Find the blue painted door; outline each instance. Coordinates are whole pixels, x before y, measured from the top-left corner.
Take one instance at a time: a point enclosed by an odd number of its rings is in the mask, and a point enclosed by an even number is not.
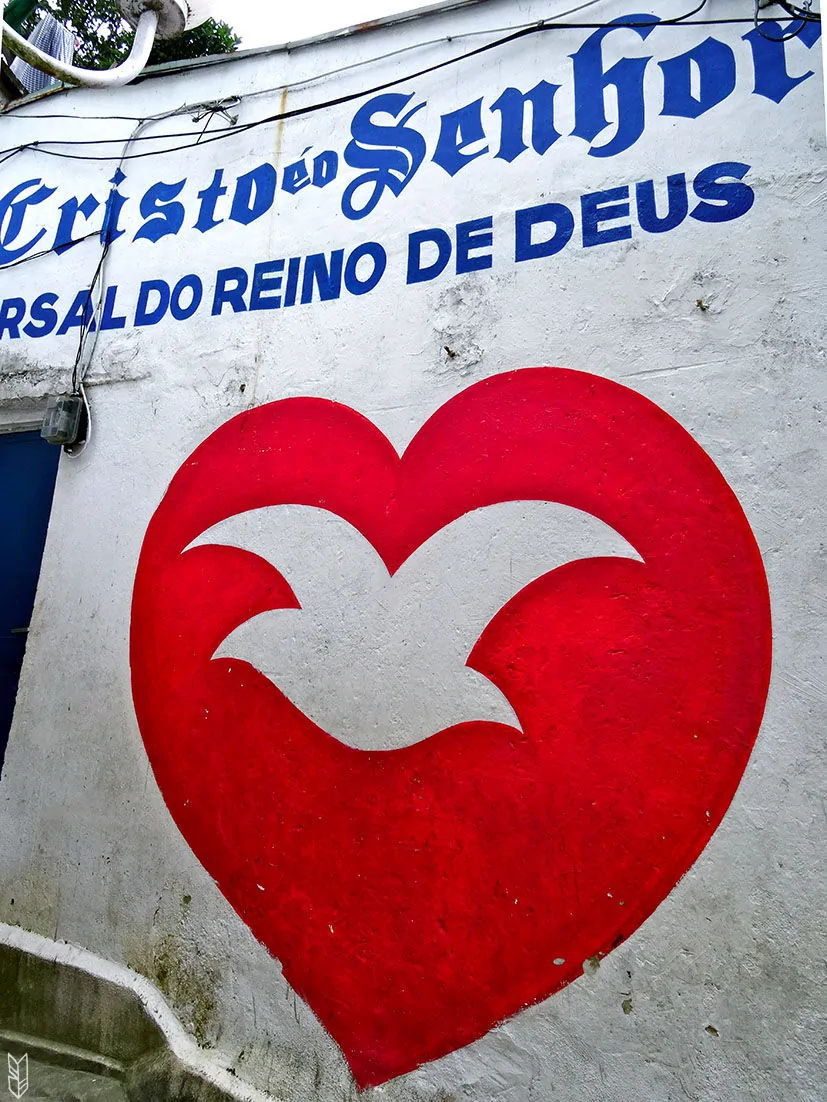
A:
[[[20,673],[40,569],[57,470],[60,449],[44,442],[36,431],[0,435],[0,771],[4,759]]]

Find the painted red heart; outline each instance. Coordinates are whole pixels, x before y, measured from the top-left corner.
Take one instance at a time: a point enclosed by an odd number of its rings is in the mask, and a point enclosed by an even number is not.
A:
[[[761,721],[770,670],[770,606],[759,550],[733,492],[706,454],[676,422],[641,395],[605,379],[569,370],[536,367],[499,375],[470,387],[431,416],[401,458],[372,423],[345,406],[317,398],[287,399],[242,413],[214,432],[181,467],[147,529],[135,582],[131,642],[134,703],[145,745],[168,808],[192,849],[251,930],[283,964],[284,974],[340,1045],[360,1086],[380,1083],[481,1037],[491,1026],[575,980],[585,959],[611,950],[639,926],[694,862],[722,818],[741,777]],[[435,531],[471,509],[516,498],[557,501],[594,514],[627,539],[644,559],[592,558],[563,565],[525,588],[487,625],[468,662],[506,693],[524,731],[485,721],[460,724],[410,747],[387,752],[352,750],[315,726],[250,664],[210,657],[227,633],[259,611],[298,605],[283,576],[248,551],[210,545],[183,550],[211,525],[245,510],[287,502],[322,507],[341,515],[369,539],[392,572]]]

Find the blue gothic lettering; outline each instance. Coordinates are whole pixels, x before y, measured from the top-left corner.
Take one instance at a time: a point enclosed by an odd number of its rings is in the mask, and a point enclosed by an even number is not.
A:
[[[711,37],[700,44],[681,55],[659,63],[664,75],[664,98],[661,115],[696,118],[724,100],[734,91],[736,82],[736,66],[734,53],[729,46]],[[692,96],[692,76],[693,66],[700,76],[698,98]]]
[[[616,155],[631,147],[642,135],[645,123],[644,72],[652,57],[622,58],[607,71],[603,69],[602,43],[606,36],[622,29],[627,33],[636,33],[645,41],[660,20],[649,14],[633,14],[615,20],[591,34],[576,53],[572,55],[575,105],[575,125],[572,134],[591,143],[610,125],[606,115],[605,91],[611,85],[616,89],[618,118],[614,135],[601,146],[590,145],[589,156],[608,157]],[[620,28],[614,24],[631,22],[643,25]]]
[[[427,149],[424,137],[415,129],[406,125],[416,113],[427,105],[424,101],[401,114],[415,94],[385,93],[370,100],[357,111],[351,123],[352,139],[345,148],[344,155],[345,162],[352,167],[367,170],[350,182],[342,197],[342,212],[350,219],[361,219],[372,212],[386,188],[395,196],[399,195],[416,173],[424,160]],[[398,120],[394,126],[382,125],[373,121],[376,114],[383,114]],[[356,193],[366,185],[371,189],[360,205],[356,205]]]
[[[440,130],[432,160],[452,176],[489,150],[487,144],[471,152],[463,152],[470,146],[475,145],[486,138],[481,116],[482,97],[457,110],[441,116]]]
[[[22,182],[10,190],[0,201],[0,229],[3,233],[0,237],[0,264],[7,264],[21,257],[38,243],[47,231],[42,228],[24,244],[15,248],[11,247],[21,233],[28,206],[41,204],[57,190],[43,185],[40,177]],[[25,194],[28,189],[30,194]]]
[[[529,148],[524,142],[525,108],[527,102],[531,102],[531,146],[537,154],[544,155],[560,136],[554,125],[554,96],[561,86],[542,81],[525,94],[513,87],[506,88],[491,106],[491,111],[500,113],[500,145],[495,157],[510,163]]]

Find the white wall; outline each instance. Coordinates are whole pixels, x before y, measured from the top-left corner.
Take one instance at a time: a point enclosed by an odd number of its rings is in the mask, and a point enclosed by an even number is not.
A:
[[[645,40],[628,27],[606,37],[602,64],[645,56],[645,131],[615,156],[588,155],[614,135],[613,122],[592,142],[573,135],[573,55],[592,32],[584,27],[532,35],[419,78],[408,75],[501,36],[495,29],[539,20],[565,5],[493,2],[336,41],[155,77],[114,93],[75,91],[48,97],[2,117],[2,144],[126,140],[135,122],[189,104],[237,96],[238,134],[175,153],[124,161],[122,236],[111,245],[104,272],[125,327],[101,332],[87,376],[95,435],[81,458],[62,460],[27,657],[0,792],[0,918],[128,964],[159,984],[187,1025],[239,1074],[280,1099],[342,1098],[355,1088],[340,1051],[216,884],[226,872],[202,866],[165,805],[136,721],[130,678],[130,609],[138,559],[148,525],[178,468],[207,436],[239,412],[300,395],[331,399],[361,412],[401,451],[431,414],[470,385],[518,368],[554,364],[622,383],[674,417],[712,459],[742,505],[763,557],[773,611],[773,679],[757,743],[723,822],[690,870],[643,923],[584,975],[470,1043],[376,1090],[384,1098],[548,1099],[817,1099],[824,1088],[822,979],[824,949],[823,652],[817,617],[824,469],[816,435],[822,424],[824,139],[820,44],[787,43],[788,74],[812,74],[776,101],[756,92],[748,23],[658,28]],[[430,663],[414,693],[402,678],[395,697],[375,691],[399,664],[389,642],[371,668],[370,627],[343,620],[348,646],[313,670],[335,611],[323,585],[356,560],[350,543],[337,559],[332,535],[301,520],[292,546],[272,559],[290,583],[304,569],[326,619],[299,665],[266,632],[227,653],[294,677],[304,711],[343,739],[369,694],[375,722],[360,749],[399,746],[383,725],[403,713],[410,742],[463,717],[510,721],[509,705],[491,687],[459,707],[445,652],[435,650],[441,617],[464,620],[466,569],[414,641]],[[398,197],[386,191],[370,216],[349,220],[341,210],[342,192],[359,171],[342,160],[360,99],[244,131],[249,122],[393,81],[419,110],[408,123],[426,139],[426,159]],[[579,207],[583,195],[653,179],[662,203],[667,175],[696,174],[720,162],[744,163],[755,202],[737,218],[716,222],[687,218],[666,233],[646,233],[631,213],[632,237],[583,248]],[[384,246],[388,268],[373,291],[273,310],[209,313],[218,269],[356,247],[367,240]],[[62,203],[91,193],[102,201],[87,225],[97,231],[115,163],[58,159],[31,148],[0,163],[0,204],[19,183],[40,178],[55,193],[27,211],[18,235],[1,205],[0,243],[11,249],[46,231],[27,255],[52,246]],[[68,388],[79,330],[56,336],[0,335],[0,395],[8,412]],[[663,63],[711,37],[732,47],[738,68],[735,90],[697,118],[663,115]],[[492,216],[492,267],[406,285],[408,234]],[[56,293],[59,320],[96,271],[101,241],[94,236],[63,253],[0,269],[0,301]],[[326,187],[279,192],[271,210],[246,226],[229,218],[234,180],[265,162],[283,172],[307,151],[339,154],[339,175]],[[489,106],[510,85],[526,91],[542,79],[556,85],[556,140],[545,153],[496,159],[500,118]],[[515,589],[499,591],[481,624],[518,588],[547,569],[545,541],[566,517],[504,512],[488,531],[469,529],[474,565],[492,540],[501,565],[539,529],[541,536]],[[514,262],[514,211],[546,203],[568,204],[577,217],[571,242],[554,257]],[[451,176],[433,160],[441,117],[481,98],[490,149]],[[192,272],[202,279],[205,301],[190,320],[134,325],[142,281],[176,281]],[[139,200],[152,184],[184,181],[185,219],[179,233],[138,241]],[[588,554],[633,555],[622,534],[582,514],[557,563]],[[207,121],[185,113],[144,127],[132,153],[191,141]],[[219,167],[229,188],[207,233],[194,229],[199,198]],[[590,23],[673,6],[605,3],[581,14]],[[260,549],[266,517],[251,514],[226,540]],[[702,14],[711,19],[747,18],[752,5],[713,0]],[[604,835],[595,862],[626,861],[622,836]],[[573,859],[569,901],[588,896],[589,868]],[[432,551],[431,575],[439,580],[460,552],[447,544]],[[400,903],[367,892],[365,926]],[[186,769],[222,788],[221,768],[190,760]],[[595,775],[594,786],[623,802],[624,783]],[[121,145],[51,146],[52,150],[99,155]],[[317,860],[336,864],[338,845],[329,837]],[[351,699],[340,684],[359,653]],[[433,596],[425,581],[407,609]],[[508,925],[492,923],[492,935],[508,943]],[[216,115],[203,138],[228,125]],[[473,986],[469,1008],[486,998]]]

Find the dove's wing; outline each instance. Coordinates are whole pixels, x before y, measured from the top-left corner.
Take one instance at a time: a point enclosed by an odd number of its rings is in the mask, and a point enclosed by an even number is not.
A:
[[[196,539],[191,545],[216,544],[235,546],[251,552],[271,563],[284,575],[303,609],[314,606],[325,594],[330,603],[354,603],[368,592],[382,588],[388,580],[388,570],[370,542],[353,526],[336,514],[320,508],[288,504],[251,510],[231,517],[213,526]]]
[[[608,525],[588,513],[559,503],[532,500],[505,502],[470,511],[434,534],[403,563],[394,578],[406,603],[399,616],[411,616],[416,622],[429,625],[439,622],[441,634],[452,658],[465,662],[482,631],[498,611],[526,585],[558,567],[575,560],[597,556],[640,557],[632,546]]]
[[[421,741],[441,729],[467,720],[492,720],[520,726],[507,700],[491,682],[466,665],[469,653],[488,622],[505,603],[531,581],[568,561],[598,555],[640,556],[615,531],[591,515],[564,505],[542,501],[501,503],[469,512],[431,537],[391,577],[372,545],[341,517],[318,508],[290,505],[258,509],[226,520],[202,535],[195,543],[228,543],[256,553],[271,562],[290,582],[302,609],[276,610],[257,615],[231,633],[216,651],[216,657],[244,658],[271,679],[303,713],[339,740],[360,749],[391,749]]]

